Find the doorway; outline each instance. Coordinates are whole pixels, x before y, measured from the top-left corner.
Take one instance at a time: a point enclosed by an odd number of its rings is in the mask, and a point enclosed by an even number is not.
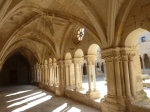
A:
[[[17,84],[18,81],[17,70],[10,70],[9,73],[9,80],[10,84]]]

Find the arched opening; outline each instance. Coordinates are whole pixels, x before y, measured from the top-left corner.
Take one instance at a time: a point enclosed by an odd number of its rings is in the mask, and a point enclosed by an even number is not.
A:
[[[104,65],[102,61],[101,66],[101,70],[103,74],[104,72]]]
[[[85,61],[83,64],[83,75],[87,75],[87,65]]]
[[[144,55],[144,60],[145,68],[148,69],[150,68],[150,60],[147,54]]]
[[[24,56],[19,53],[16,53],[14,54],[7,59],[4,64],[0,73],[0,85],[12,85],[16,84],[14,85],[19,84],[29,84],[31,80],[31,68],[28,61]]]
[[[140,59],[141,69],[143,69],[143,64],[141,56],[140,55]]]
[[[149,48],[150,40],[149,42],[150,38],[149,39],[150,35],[150,32],[148,30],[140,28],[139,28],[135,30],[130,33],[127,37],[125,42],[125,46],[128,47],[132,47],[136,52],[134,57],[133,60],[134,67],[137,68],[133,71],[136,73],[136,77],[143,77],[140,80],[135,82],[136,84],[136,86],[134,87],[138,88],[137,92],[143,91],[144,88],[144,91],[148,93],[147,96],[150,97],[149,95],[150,91],[148,90],[146,85],[147,82],[150,78],[149,73],[150,75],[150,61],[148,55],[147,55],[149,52],[150,46]],[[141,85],[142,86],[137,86],[137,85]],[[134,76],[135,78],[135,75]]]

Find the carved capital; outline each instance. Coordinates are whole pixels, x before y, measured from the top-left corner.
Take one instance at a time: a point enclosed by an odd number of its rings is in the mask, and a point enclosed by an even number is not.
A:
[[[40,63],[39,67],[42,68],[45,66],[41,64]]]
[[[128,57],[132,57],[136,55],[136,49],[131,48],[127,48],[126,46],[126,48],[122,48],[118,47],[119,48],[112,48],[104,50],[101,51],[101,55],[103,59],[107,60],[111,60],[107,58],[111,58],[112,60],[112,58],[116,60],[116,58],[120,58],[118,59],[122,58],[123,60],[127,60]]]
[[[67,65],[68,65],[72,63],[72,60],[66,60],[64,61],[66,66]]]
[[[83,59],[81,58],[74,58],[73,61],[75,63],[82,63],[83,61]]]
[[[86,62],[87,60],[87,64],[93,63],[91,64],[95,65],[95,61],[97,60],[97,55],[89,55],[85,56],[85,58]]]

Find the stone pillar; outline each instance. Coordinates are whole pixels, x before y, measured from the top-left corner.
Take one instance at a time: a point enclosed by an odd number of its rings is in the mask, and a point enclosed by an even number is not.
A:
[[[54,66],[52,64],[52,75],[51,80],[51,84],[54,85]]]
[[[50,62],[48,66],[49,71],[48,74],[48,85],[52,85],[52,62]]]
[[[140,58],[142,58],[143,69],[145,69],[144,57],[144,55]]]
[[[96,55],[87,55],[86,57],[85,55],[85,59],[87,62],[87,69],[88,79],[89,89],[86,94],[91,98],[89,99],[93,99],[101,97],[100,96],[99,90],[98,92],[96,89],[96,79],[95,68],[95,64],[97,57]]]
[[[43,85],[44,83],[44,65],[41,65],[41,81]]]
[[[69,78],[69,86],[72,87],[74,82],[73,83],[74,73],[75,75],[74,68],[74,64],[72,63],[70,64],[69,65],[69,75],[70,73]]]
[[[56,77],[57,79],[56,69],[57,63],[55,62],[53,62],[53,85],[56,86],[57,86],[57,82]]]
[[[40,82],[40,75],[39,66],[36,67],[37,78],[37,82]]]
[[[88,93],[91,93],[92,91],[92,87],[91,82],[92,84],[91,77],[91,62],[89,61],[87,61],[87,70],[88,80],[88,84],[89,88],[88,89]]]
[[[46,63],[44,66],[44,84],[46,84],[47,86],[48,81],[48,77],[47,79],[48,75],[48,70],[47,72],[48,68]]]
[[[47,85],[49,85],[50,81],[50,68],[48,63],[47,70]]]
[[[142,97],[145,98],[143,88],[141,84],[142,84],[141,74],[140,65],[139,55],[137,52],[136,47],[135,49],[127,48],[118,48],[114,49],[110,48],[111,49],[103,50],[101,51],[102,57],[105,61],[106,67],[107,85],[108,92],[106,97],[105,98],[101,100],[102,104],[102,111],[105,112],[114,112],[126,112],[130,111],[131,103],[138,101],[142,99]],[[135,87],[137,84],[137,88]]]
[[[82,75],[81,72],[82,74],[81,69],[81,64],[83,63],[83,59],[81,58],[74,58],[73,62],[74,60],[74,71],[75,75],[74,73],[75,77],[75,89],[76,91],[80,91],[81,88],[82,90],[82,77],[81,79]]]
[[[71,60],[65,60],[65,78],[66,84],[65,82],[66,89],[70,87],[69,86],[71,85],[71,81],[70,77],[71,79],[70,72],[70,66],[72,62]]]
[[[41,66],[39,64],[39,80],[40,84],[42,81],[41,70]]]
[[[65,81],[64,68],[64,61],[63,60],[59,60],[58,62],[57,60],[57,73],[58,83],[58,87],[57,85],[56,89],[55,93],[56,91],[56,95],[61,96],[65,95],[64,94],[65,85]]]
[[[59,83],[60,77],[59,68],[60,70],[59,65],[56,65],[56,80],[57,86],[60,86],[60,81]]]
[[[79,62],[80,75],[80,81],[79,86],[80,90],[83,90],[82,82],[83,72],[83,65],[82,67],[83,63],[84,62],[80,63]]]

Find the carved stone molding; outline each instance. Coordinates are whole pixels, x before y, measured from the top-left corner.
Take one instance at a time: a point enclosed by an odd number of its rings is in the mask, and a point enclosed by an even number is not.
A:
[[[101,51],[101,55],[102,59],[105,59],[109,61],[110,60],[116,58],[114,59],[119,58],[122,57],[120,58],[127,56],[128,57],[132,57],[136,55],[136,49],[130,48],[121,48],[117,47],[119,48],[112,48],[104,50]]]

